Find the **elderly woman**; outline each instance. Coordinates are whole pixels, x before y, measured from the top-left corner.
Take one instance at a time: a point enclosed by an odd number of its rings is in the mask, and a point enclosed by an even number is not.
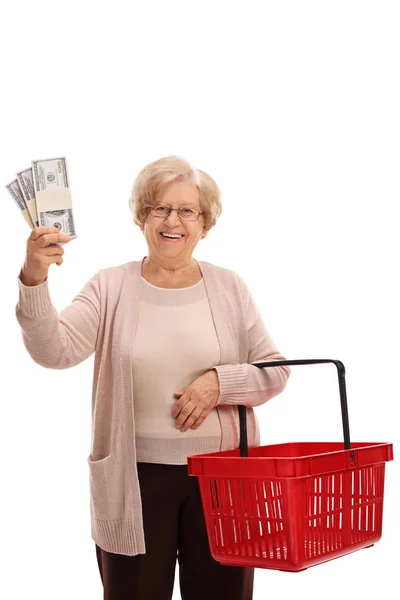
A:
[[[249,446],[260,445],[259,426],[253,409],[282,392],[291,373],[287,366],[261,370],[249,362],[282,359],[243,280],[233,271],[192,257],[198,242],[206,236],[221,214],[220,191],[212,177],[177,156],[166,157],[145,166],[136,178],[129,203],[135,223],[141,228],[148,246],[147,257],[98,271],[65,309],[58,314],[50,298],[47,277],[50,263],[61,264],[67,237],[52,227],[36,227],[28,237],[25,261],[18,277],[19,295],[16,314],[28,353],[39,365],[54,369],[72,368],[95,353],[92,402],[92,446],[88,461],[90,480],[91,527],[105,600],[171,600],[177,559],[181,594],[183,600],[248,600],[252,599],[254,568],[220,565],[210,554],[197,477],[188,476],[187,456],[239,448],[238,404],[246,405]]]

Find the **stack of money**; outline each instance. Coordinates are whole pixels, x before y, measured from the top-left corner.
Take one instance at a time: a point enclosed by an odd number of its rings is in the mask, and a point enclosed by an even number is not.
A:
[[[40,226],[47,226],[56,227],[72,239],[76,238],[75,226],[73,216],[71,194],[67,169],[66,157],[30,161],[33,167],[17,172],[17,178],[10,182],[6,187],[31,229]]]

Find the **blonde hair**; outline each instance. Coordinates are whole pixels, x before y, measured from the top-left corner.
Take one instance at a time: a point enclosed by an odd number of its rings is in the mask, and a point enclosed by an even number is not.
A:
[[[163,192],[168,185],[174,182],[187,182],[196,185],[199,189],[199,198],[201,209],[204,213],[204,227],[206,231],[210,230],[216,223],[222,211],[220,190],[215,181],[204,171],[194,168],[190,163],[180,156],[172,155],[157,160],[146,165],[139,173],[134,181],[129,201],[129,205],[135,224],[139,225],[144,223],[148,213],[145,204],[153,204],[157,195]]]

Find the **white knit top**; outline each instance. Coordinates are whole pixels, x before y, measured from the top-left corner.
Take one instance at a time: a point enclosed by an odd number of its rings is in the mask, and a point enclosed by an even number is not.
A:
[[[133,387],[137,462],[145,462],[169,464],[187,464],[187,456],[221,450],[221,428],[217,410],[213,409],[200,427],[182,432],[176,427],[176,419],[171,416],[171,410],[178,399],[173,394],[188,385],[199,376],[220,363],[220,348],[203,279],[192,286],[184,288],[161,288],[153,285],[141,276],[141,292],[137,328],[133,346]]]

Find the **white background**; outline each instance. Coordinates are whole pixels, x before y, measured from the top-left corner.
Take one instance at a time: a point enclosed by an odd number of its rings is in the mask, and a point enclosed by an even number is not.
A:
[[[49,278],[52,302],[61,311],[98,269],[142,258],[147,250],[142,233],[132,220],[127,203],[134,178],[144,165],[165,155],[179,154],[215,178],[222,191],[223,213],[217,225],[198,246],[194,257],[235,270],[246,281],[281,352],[288,358],[339,358],[345,365],[352,441],[393,443],[399,449],[399,296],[398,292],[399,106],[399,4],[394,1],[254,1],[82,2],[70,5],[38,0],[34,3],[13,1],[1,8],[2,103],[1,118],[1,180],[5,186],[33,159],[67,155],[78,238],[65,246],[64,265],[50,268]],[[100,600],[103,593],[90,531],[88,466],[93,356],[70,371],[47,370],[34,363],[25,349],[14,309],[18,299],[17,273],[22,266],[29,229],[4,187],[0,251],[2,270],[1,303],[1,419],[1,596],[8,600],[24,598]],[[400,487],[398,462],[387,462],[383,537],[376,546],[295,574],[256,569],[254,600],[274,597],[304,599],[377,598],[391,579],[399,590],[398,563]],[[286,392],[258,408],[262,445],[278,441],[342,440],[336,372],[333,365],[294,367]],[[173,599],[180,599],[177,570]],[[386,590],[385,598],[396,598],[398,592]]]

